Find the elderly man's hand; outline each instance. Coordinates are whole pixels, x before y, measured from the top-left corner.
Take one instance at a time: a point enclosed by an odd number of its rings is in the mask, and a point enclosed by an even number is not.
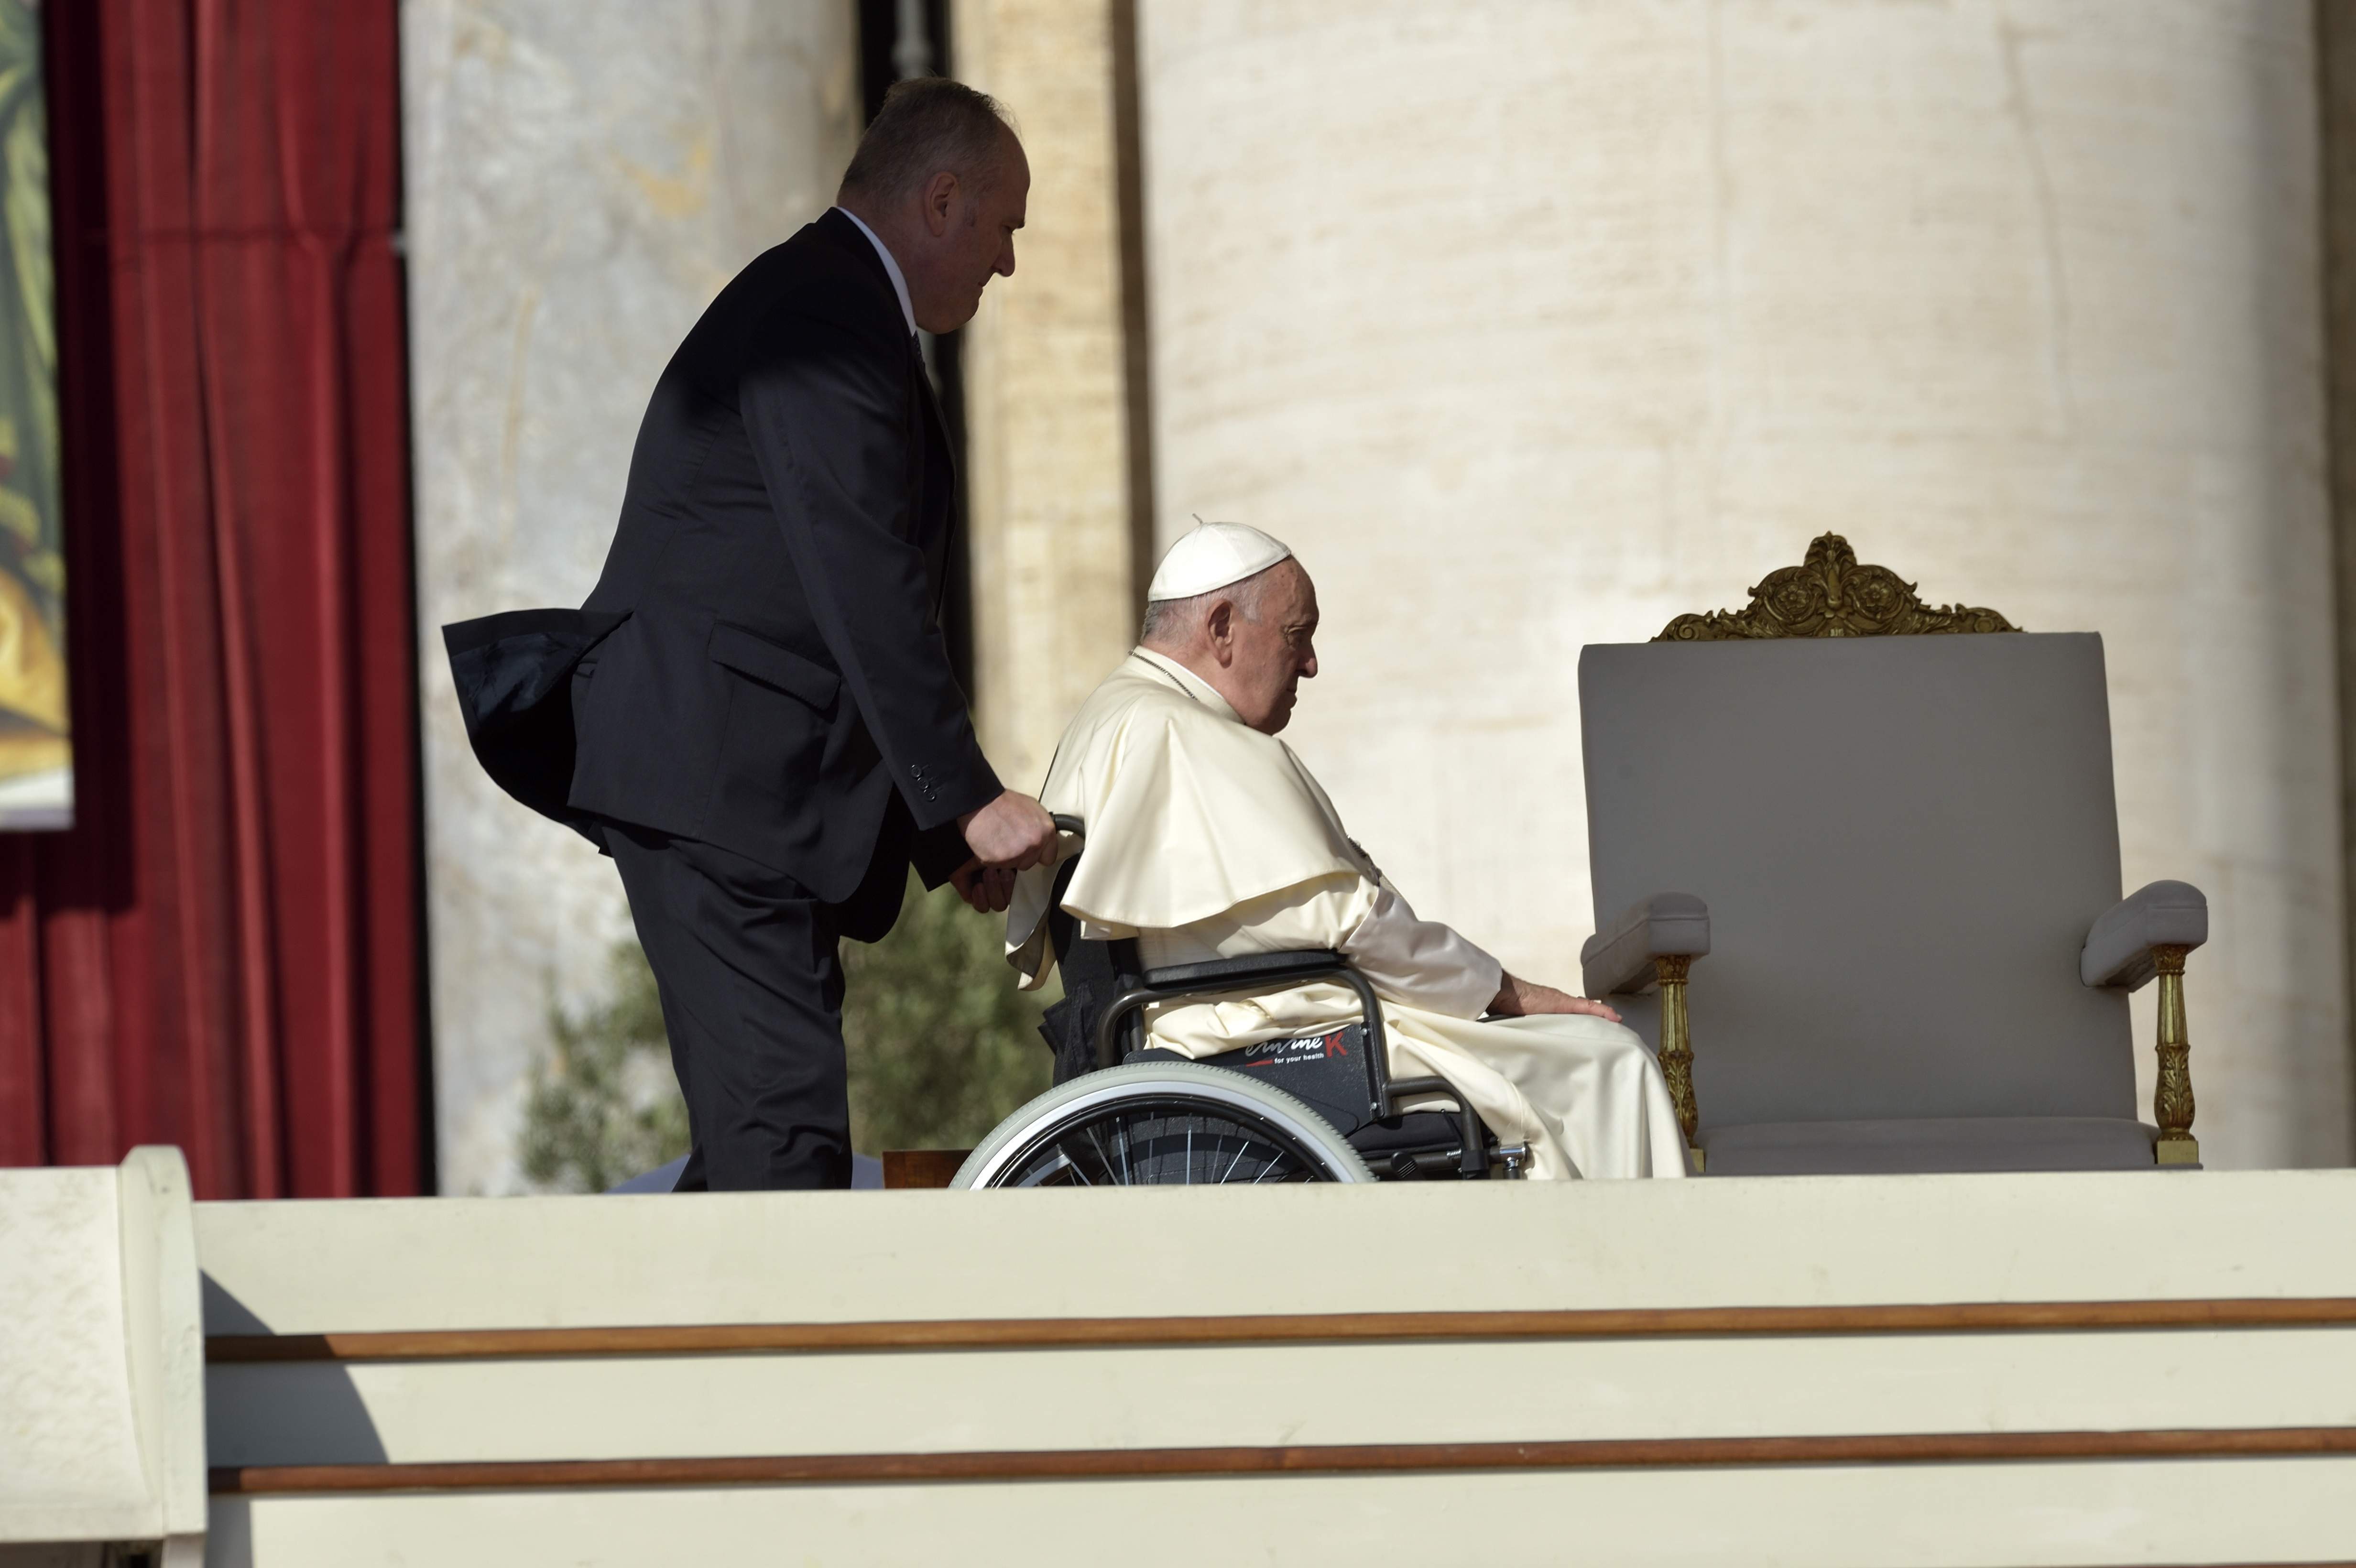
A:
[[[1489,1005],[1489,1013],[1500,1016],[1526,1016],[1546,1014],[1583,1014],[1597,1016],[1612,1022],[1621,1022],[1621,1014],[1603,1002],[1575,996],[1506,974],[1497,995]]]
[[[982,808],[959,819],[959,827],[976,859],[988,868],[1019,870],[1048,861],[1054,851],[1058,834],[1051,816],[1034,798],[1009,789]]]
[[[977,859],[971,859],[951,874],[949,880],[961,897],[977,912],[986,913],[1003,912],[1009,906],[1015,874],[1012,869],[986,868]]]

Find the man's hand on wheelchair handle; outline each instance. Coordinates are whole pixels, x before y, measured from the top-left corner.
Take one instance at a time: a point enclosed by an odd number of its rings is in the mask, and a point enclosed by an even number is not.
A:
[[[1584,1014],[1600,1017],[1611,1022],[1621,1022],[1621,1015],[1605,1002],[1569,995],[1559,990],[1506,974],[1487,1011],[1495,1016],[1526,1016],[1546,1014]]]
[[[970,859],[950,875],[950,881],[958,892],[976,912],[986,913],[1002,912],[1009,907],[1015,872],[1009,869],[985,867],[977,859]]]
[[[1058,835],[1051,816],[1033,797],[1008,789],[986,805],[958,820],[960,829],[977,861],[986,868],[1016,871],[1046,862],[1054,852]]]

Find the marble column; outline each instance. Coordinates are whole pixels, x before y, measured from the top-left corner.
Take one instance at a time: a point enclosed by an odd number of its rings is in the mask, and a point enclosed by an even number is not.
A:
[[[953,30],[958,77],[1002,100],[1017,120],[1033,176],[1014,276],[992,283],[965,338],[969,508],[977,657],[977,709],[984,748],[1011,787],[1037,789],[1066,720],[1134,640],[1139,608],[1134,588],[1130,349],[1143,347],[1125,335],[1114,5],[1108,0],[957,0]]]
[[[2356,0],[2315,0],[2322,148],[2322,203],[2329,405],[2328,443],[2335,546],[2340,725],[2341,852],[2344,874],[2356,874]],[[2356,959],[2356,920],[2348,933],[2351,959]]]
[[[1746,587],[1830,528],[1940,600],[1989,604],[2033,629],[2100,631],[2107,645],[2126,884],[2179,876],[2207,890],[2214,933],[2188,980],[2202,1147],[2214,1166],[2341,1164],[2351,1153],[2331,534],[2326,496],[2316,60],[2309,6],[2263,0],[1962,0],[1933,7],[1808,0],[1623,5],[1387,0],[1285,5],[1209,0],[1142,8],[1141,31],[1158,512],[1164,538],[1193,511],[1256,522],[1295,542],[1321,582],[1324,667],[1290,737],[1418,905],[1491,942],[1515,969],[1569,982],[1590,923],[1574,674],[1582,644],[1648,638],[1676,613],[1740,604]],[[2147,1105],[2151,1003],[2136,998]]]
[[[402,10],[429,919],[441,1185],[445,1192],[507,1191],[519,1185],[513,1142],[530,1064],[546,1045],[551,1006],[578,1007],[602,996],[608,950],[629,928],[613,868],[579,837],[527,812],[491,786],[468,753],[435,628],[501,609],[579,603],[603,564],[643,405],[659,370],[704,305],[743,264],[827,207],[861,124],[853,7],[834,0],[405,0]]]

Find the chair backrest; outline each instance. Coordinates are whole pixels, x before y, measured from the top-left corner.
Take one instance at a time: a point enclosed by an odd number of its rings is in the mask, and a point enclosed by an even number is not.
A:
[[[1696,1093],[1704,1126],[1766,1122],[1992,1115],[2132,1116],[2135,1072],[2125,997],[2080,984],[2077,956],[2090,924],[2121,896],[2104,655],[2098,635],[2003,634],[1601,645],[1583,650],[1580,680],[1593,894],[1599,930],[1638,900],[1661,891],[1698,894],[1711,912],[1711,954],[1693,966],[1689,996]]]

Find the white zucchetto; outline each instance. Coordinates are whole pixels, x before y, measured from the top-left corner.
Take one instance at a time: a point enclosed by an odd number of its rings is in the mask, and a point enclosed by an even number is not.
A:
[[[1162,560],[1148,589],[1148,602],[1190,599],[1247,579],[1292,556],[1290,547],[1258,528],[1237,522],[1203,522],[1171,547]]]

